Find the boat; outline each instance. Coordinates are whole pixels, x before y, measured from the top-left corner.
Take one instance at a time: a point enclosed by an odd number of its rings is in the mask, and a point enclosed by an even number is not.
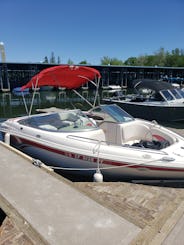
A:
[[[17,87],[13,89],[12,92],[14,95],[20,96],[21,94],[21,97],[23,92],[25,96],[26,95],[30,94],[29,88],[28,88],[23,91],[21,91],[21,87]]]
[[[182,89],[174,87],[170,83],[163,81],[154,80],[148,79],[141,80],[136,80],[133,84],[133,90],[132,94],[124,94],[120,91],[116,91],[114,94],[107,98],[103,98],[103,103],[115,103],[129,113],[135,117],[144,119],[149,120],[155,120],[159,122],[179,122],[184,121],[184,92]]]
[[[93,104],[91,109],[83,111],[79,109],[73,109],[51,108],[50,110],[34,114],[29,114],[24,116],[8,119],[0,124],[0,131],[2,134],[2,140],[22,152],[32,157],[33,161],[37,163],[40,161],[52,168],[67,173],[84,176],[93,177],[95,174],[103,176],[104,180],[116,180],[158,179],[171,179],[178,180],[184,179],[184,138],[162,126],[154,122],[134,118],[116,104]],[[32,87],[32,83],[37,84],[39,86],[48,84],[60,86],[71,89],[75,89],[84,83],[97,77],[97,82],[99,86],[100,73],[96,70],[88,67],[68,67],[61,66],[58,68],[48,68],[39,73],[37,77],[33,77],[27,84],[22,87],[22,90]],[[56,83],[56,76],[58,78]]]
[[[134,118],[118,106],[114,104],[108,105],[98,105],[90,110],[84,112],[78,109],[67,110],[62,108],[54,111],[8,119],[0,124],[0,130],[3,134],[3,140],[17,149],[29,155],[34,159],[38,159],[48,166],[84,176],[92,176],[96,173],[102,173],[104,180],[151,179],[184,179],[184,138],[154,122]]]

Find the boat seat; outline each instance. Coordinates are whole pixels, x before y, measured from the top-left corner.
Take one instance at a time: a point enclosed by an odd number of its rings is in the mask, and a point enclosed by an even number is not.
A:
[[[141,124],[136,124],[138,123],[134,121],[126,124],[126,123],[120,126],[122,126],[121,135],[122,133],[122,141],[123,143],[127,143],[131,141],[141,140],[152,141],[153,139],[152,134],[149,127],[145,125]]]
[[[51,125],[47,124],[43,125],[40,125],[39,128],[46,130],[58,131],[57,130],[57,128]]]
[[[122,143],[121,129],[120,127],[121,125],[114,122],[110,122],[106,121],[101,123],[100,123],[99,127],[102,129],[105,134],[105,139],[107,143],[117,144],[121,145]]]
[[[105,133],[106,141],[110,143],[115,144],[121,145],[127,143],[133,142],[137,140],[152,140],[152,135],[150,130],[148,126],[144,125],[137,124],[135,121],[131,122],[122,124],[118,124],[113,122],[104,122],[100,124],[100,128],[103,129],[104,133]]]
[[[78,116],[73,113],[69,112],[70,113],[66,112],[68,113],[62,113],[64,114],[60,115],[60,119],[64,121],[64,120],[74,122],[78,120],[80,118]]]
[[[161,141],[164,140],[166,140],[171,144],[175,143],[177,141],[176,137],[173,136],[172,138],[172,136],[165,133],[163,131],[156,127],[153,127],[151,130],[151,132],[154,138],[162,138]]]

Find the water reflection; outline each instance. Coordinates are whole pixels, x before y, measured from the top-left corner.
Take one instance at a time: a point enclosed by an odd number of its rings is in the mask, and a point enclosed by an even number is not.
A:
[[[32,113],[35,113],[38,108],[42,109],[43,108],[56,107],[64,109],[66,108],[70,109],[77,108],[84,110],[90,109],[90,106],[80,97],[70,90],[65,90],[61,89],[56,91],[51,90],[49,91],[36,91],[34,97],[33,105],[32,109]],[[15,117],[25,115],[27,114],[25,106],[23,97],[21,95],[17,96],[12,93],[8,92],[3,92],[5,93],[0,93],[0,119],[1,121],[7,118]],[[95,98],[95,92],[88,89],[82,89],[77,91],[87,100],[93,103]],[[104,89],[99,91],[98,101],[104,98],[111,96],[113,91],[114,90]],[[184,127],[183,123],[163,123],[164,126],[176,128],[180,129]],[[32,102],[32,98],[33,94],[29,93],[24,96],[26,104],[29,110]],[[124,88],[122,91],[124,95],[125,95],[131,92]]]
[[[90,106],[81,98],[73,92],[71,91],[63,90],[59,90],[57,91],[36,91],[34,95],[33,105],[32,109],[32,113],[35,113],[36,109],[40,108],[44,108],[53,107],[73,109],[74,108],[79,108],[85,110],[90,108]],[[22,95],[16,95],[12,93],[8,92],[9,93],[0,93],[0,118],[7,118],[19,116],[27,114],[24,101],[25,100],[27,106],[29,111],[32,101],[33,95],[33,93],[26,94],[23,98]],[[94,102],[95,96],[95,91],[86,90],[82,90],[78,92],[86,99],[91,102]],[[99,95],[99,99],[100,97],[102,95]]]

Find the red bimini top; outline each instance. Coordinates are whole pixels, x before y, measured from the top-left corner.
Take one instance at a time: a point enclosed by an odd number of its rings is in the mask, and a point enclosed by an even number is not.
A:
[[[44,86],[49,86],[62,87],[68,89],[74,89],[78,88],[86,83],[90,81],[92,81],[96,78],[101,78],[100,72],[93,68],[83,66],[65,65],[59,65],[61,66],[56,66],[45,69],[41,71],[41,72],[34,76],[32,78],[27,84],[21,87],[21,91],[22,91],[27,88],[34,88]]]

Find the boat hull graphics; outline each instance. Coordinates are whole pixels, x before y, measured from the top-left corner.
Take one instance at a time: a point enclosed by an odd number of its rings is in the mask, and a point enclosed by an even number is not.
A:
[[[11,145],[21,151],[35,159],[38,159],[44,163],[52,168],[71,174],[76,174],[78,175],[92,177],[98,168],[98,160],[100,170],[103,175],[105,180],[122,180],[145,179],[184,179],[184,168],[176,168],[172,167],[172,161],[169,167],[160,166],[153,164],[138,164],[135,162],[131,162],[121,161],[117,161],[110,159],[106,159],[99,157],[99,160],[96,156],[90,155],[85,155],[78,152],[72,152],[54,148],[50,146],[43,145],[38,142],[31,141],[15,136],[11,136]]]

